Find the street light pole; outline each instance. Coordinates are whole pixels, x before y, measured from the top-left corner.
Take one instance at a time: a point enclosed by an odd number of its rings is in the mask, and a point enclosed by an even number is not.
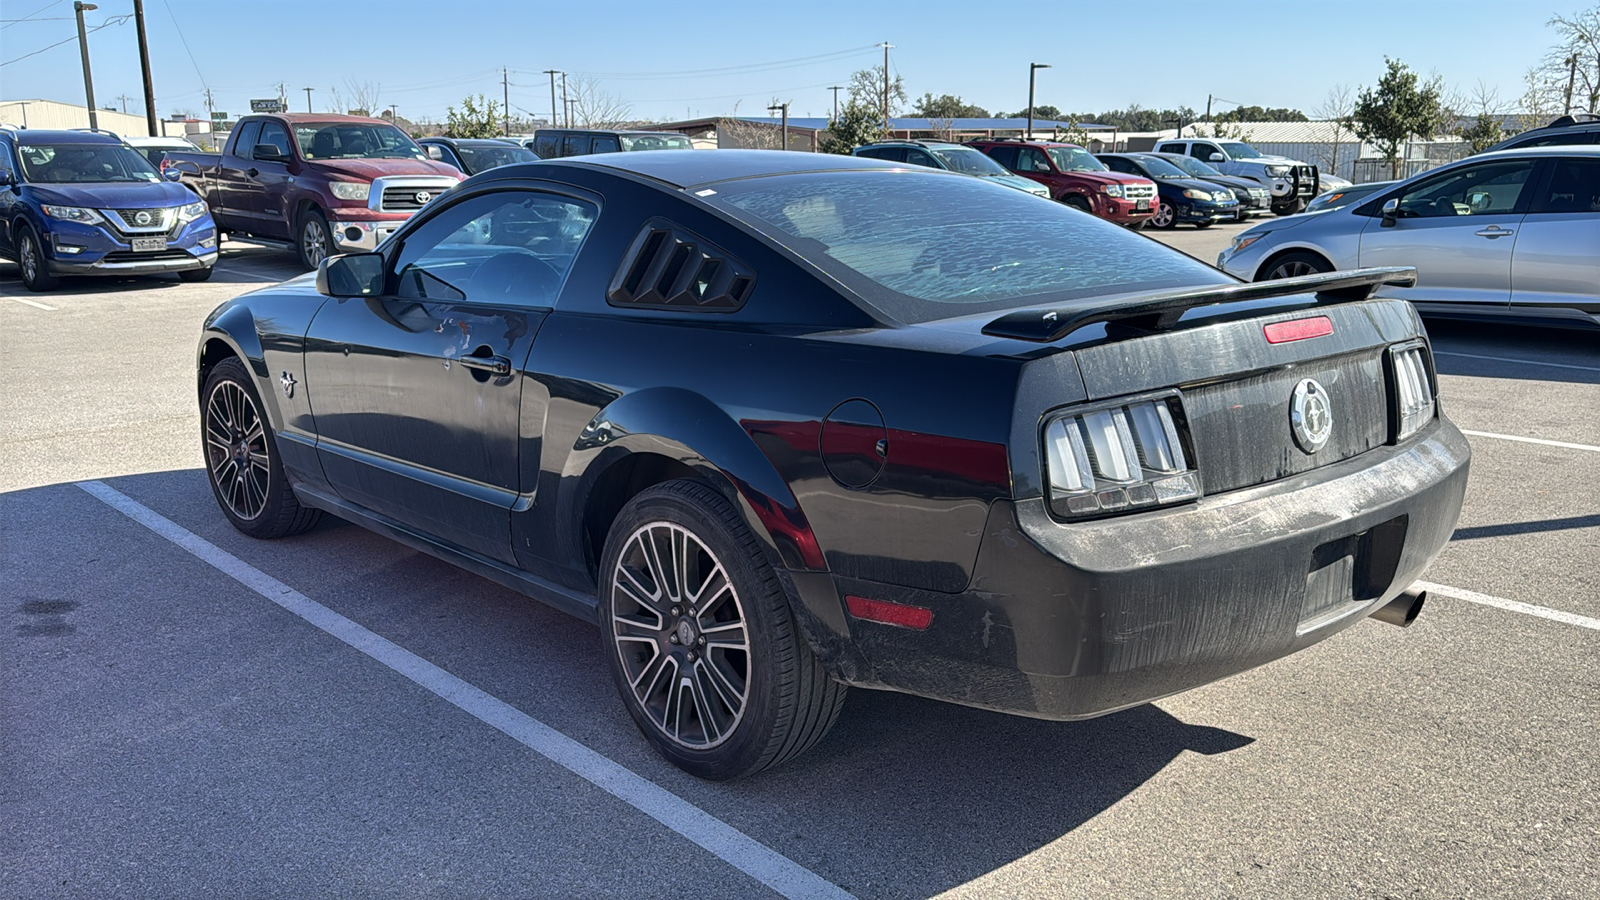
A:
[[[92,130],[98,128],[96,105],[94,96],[83,12],[98,9],[97,5],[75,0],[74,5],[81,55],[86,94],[89,125]]]
[[[785,150],[789,150],[789,135],[787,122],[788,116],[789,103],[786,102],[768,107],[768,111],[781,110],[781,126],[782,142],[781,149]]]
[[[564,117],[564,126],[570,128],[571,126],[571,118],[570,103],[567,92],[567,74],[563,72],[561,75],[561,89]]]
[[[1053,67],[1049,64],[1030,63],[1030,79],[1028,100],[1027,131],[1025,135],[1025,140],[1031,140],[1034,127],[1035,81],[1035,74],[1037,69]]]
[[[564,76],[564,73],[554,70],[544,70],[544,73],[550,75],[551,109],[552,111],[549,125],[553,128],[560,126],[560,118],[556,104],[555,76],[559,74]]]
[[[154,95],[143,5],[143,0],[134,0],[134,12],[140,56],[140,61],[148,130],[151,137],[161,136]]]
[[[833,120],[838,121],[838,92],[843,88],[840,86],[832,86],[829,88],[833,93]]]

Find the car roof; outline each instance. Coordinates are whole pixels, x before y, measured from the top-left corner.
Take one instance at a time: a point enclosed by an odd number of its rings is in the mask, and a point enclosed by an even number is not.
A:
[[[632,153],[602,153],[526,165],[578,165],[632,173],[680,188],[735,179],[799,173],[835,171],[891,170],[904,168],[899,164],[850,155],[773,150],[718,149],[714,150],[660,150]],[[516,168],[503,166],[499,171]],[[940,170],[928,169],[929,174]]]
[[[517,146],[504,139],[498,138],[454,138],[442,136],[428,136],[417,139],[418,143],[434,142],[450,144],[456,146],[480,146],[485,145],[508,146]]]
[[[370,123],[392,124],[388,120],[366,116],[357,116],[328,113],[324,114],[308,113],[273,113],[257,115],[284,120],[290,124],[309,123]]]
[[[122,138],[109,133],[72,130],[21,129],[13,132],[13,137],[20,143],[26,144],[45,143],[76,143],[121,144]]]
[[[1600,157],[1600,145],[1590,144],[1564,144],[1517,148],[1485,152],[1467,157],[1460,161],[1530,156],[1567,156],[1576,155]]]

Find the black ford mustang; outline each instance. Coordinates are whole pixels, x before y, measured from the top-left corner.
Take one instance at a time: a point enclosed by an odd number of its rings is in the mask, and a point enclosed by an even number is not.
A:
[[[1405,621],[1421,604],[1407,589],[1450,536],[1463,499],[1469,448],[1438,410],[1429,344],[1409,303],[1369,296],[1410,270],[1368,270],[1246,285],[1136,234],[982,179],[847,157],[760,151],[684,151],[585,157],[504,167],[470,179],[421,212],[377,252],[328,259],[316,274],[227,301],[204,324],[198,371],[207,470],[222,510],[240,530],[265,539],[303,531],[327,510],[599,624],[620,693],[643,733],[674,763],[704,778],[735,778],[787,760],[817,742],[837,718],[847,685],[886,688],[1048,719],[1092,717],[1194,687],[1297,651],[1370,615]]]

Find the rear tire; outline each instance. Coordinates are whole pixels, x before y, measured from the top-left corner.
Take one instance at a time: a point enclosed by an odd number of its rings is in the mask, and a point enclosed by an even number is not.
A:
[[[48,263],[43,254],[41,244],[31,225],[21,223],[20,229],[14,229],[17,239],[17,261],[21,274],[22,283],[30,292],[44,292],[52,290],[59,286],[59,279],[48,273]]]
[[[678,479],[642,491],[623,508],[610,529],[601,562],[599,607],[602,642],[622,699],[638,728],[664,758],[691,774],[710,780],[732,780],[781,764],[815,745],[835,723],[848,689],[828,676],[798,631],[787,594],[760,545],[726,498],[704,482]]]
[[[1271,261],[1270,265],[1263,267],[1256,281],[1264,281],[1322,273],[1335,270],[1325,260],[1314,254],[1306,252],[1291,252]]]
[[[300,505],[283,471],[274,433],[265,416],[262,403],[246,367],[236,356],[218,363],[208,375],[201,398],[202,448],[209,482],[220,507],[236,529],[255,538],[272,539],[307,531],[320,520],[321,511]]]

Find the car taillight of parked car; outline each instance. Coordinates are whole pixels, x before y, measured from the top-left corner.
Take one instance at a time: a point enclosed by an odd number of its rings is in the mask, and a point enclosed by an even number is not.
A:
[[[1176,394],[1054,416],[1046,421],[1043,431],[1050,509],[1057,517],[1077,519],[1132,511],[1191,500],[1200,496],[1200,479],[1183,446],[1181,405]]]
[[[1436,417],[1436,391],[1426,344],[1412,343],[1389,348],[1388,357],[1393,434],[1396,442],[1402,441],[1413,435]]]

